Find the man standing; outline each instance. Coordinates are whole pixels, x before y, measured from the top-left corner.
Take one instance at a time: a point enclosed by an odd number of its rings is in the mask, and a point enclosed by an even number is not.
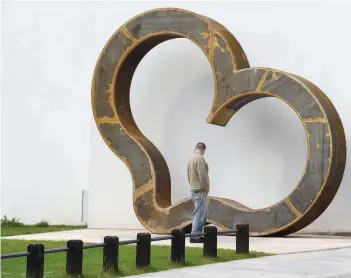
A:
[[[204,154],[206,149],[206,145],[201,142],[196,145],[194,154],[191,157],[188,163],[187,169],[188,175],[188,180],[190,187],[191,193],[191,197],[194,204],[194,213],[192,225],[192,229],[191,233],[201,233],[206,223],[207,216],[208,196],[210,185],[208,173],[208,165],[204,158]],[[190,238],[190,243],[203,243],[203,237],[199,236],[194,236]]]

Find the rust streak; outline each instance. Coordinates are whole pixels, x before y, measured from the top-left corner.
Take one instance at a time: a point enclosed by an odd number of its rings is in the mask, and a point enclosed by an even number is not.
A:
[[[213,66],[214,64],[214,28],[211,24],[210,31],[209,45],[210,47],[209,51],[210,57],[210,62],[211,62]]]
[[[272,74],[272,78],[275,80],[277,80],[281,77],[280,76],[277,72],[273,72]]]
[[[133,43],[137,41],[138,39],[136,38],[127,30],[125,26],[124,26],[120,28],[120,31],[129,39],[130,39]]]
[[[106,89],[105,92],[108,96],[108,100],[107,102],[110,106],[111,107],[114,114],[114,117],[117,118],[117,114],[116,107],[114,104],[114,97],[113,99],[114,95],[113,95],[114,93],[113,86],[112,84],[108,84]]]
[[[96,119],[97,124],[119,124],[119,120],[115,117],[110,117],[105,116],[97,118]]]
[[[225,51],[226,53],[226,49],[225,49],[220,46],[216,37],[213,38],[212,46],[214,43],[214,46],[212,48],[214,52],[214,48],[217,47],[221,50],[220,51],[224,53]]]
[[[294,206],[289,198],[286,198],[285,201],[285,203],[296,216],[299,217],[303,214]]]
[[[261,91],[261,88],[265,81],[268,75],[269,71],[267,70],[266,69],[260,80],[255,90],[255,92],[257,92]]]
[[[134,191],[134,199],[136,199],[145,194],[154,188],[154,180],[152,179],[150,179],[147,184],[145,184],[139,188]]]
[[[209,33],[203,32],[201,32],[200,35],[203,39],[208,39],[209,35]]]
[[[327,119],[325,118],[306,118],[308,119],[303,119],[303,122],[308,123],[326,123],[327,121]]]

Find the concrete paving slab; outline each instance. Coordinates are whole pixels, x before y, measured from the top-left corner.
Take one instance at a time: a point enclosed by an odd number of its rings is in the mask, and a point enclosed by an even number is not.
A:
[[[311,236],[296,235],[282,238],[258,238],[254,237],[250,238],[250,250],[278,254],[285,254],[301,252],[307,252],[319,250],[326,250],[344,247],[351,247],[351,237]],[[103,242],[104,236],[118,236],[122,240],[128,240],[136,238],[137,233],[142,232],[148,232],[145,230],[132,230],[110,229],[83,229],[79,230],[75,230],[55,232],[36,234],[2,237],[3,238],[12,239],[35,240],[61,240],[66,241],[72,239],[80,239],[85,242],[98,243]],[[220,236],[218,240],[218,247],[222,248],[235,249],[235,236]],[[157,245],[169,245],[171,244],[170,240],[166,240],[151,243]],[[202,246],[202,244],[190,244],[187,239],[186,244],[188,246]]]
[[[241,278],[283,278],[338,278],[351,278],[351,248],[341,248],[336,250],[317,251],[306,253],[289,254],[272,256],[260,258],[242,260],[223,263],[219,263],[194,267],[190,267],[135,276],[128,277],[157,277],[162,278],[185,277],[196,277],[209,278],[214,276],[224,278],[230,277]]]

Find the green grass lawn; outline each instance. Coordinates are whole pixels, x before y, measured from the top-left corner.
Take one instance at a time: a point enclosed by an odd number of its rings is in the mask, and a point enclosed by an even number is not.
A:
[[[57,225],[44,226],[36,225],[27,225],[19,226],[5,225],[1,225],[1,237],[6,236],[19,235],[30,234],[41,233],[59,231],[78,229],[83,229],[87,227],[85,226],[77,226]]]
[[[193,266],[211,263],[258,257],[268,255],[260,252],[253,252],[249,254],[236,254],[234,250],[218,249],[218,259],[203,258],[203,248],[186,248],[186,262],[182,265],[173,264],[170,260],[170,246],[163,246],[153,245],[151,249],[151,266],[145,269],[135,269],[135,245],[128,245],[126,246],[120,246],[119,259],[119,274],[102,273],[102,248],[88,249],[84,250],[83,263],[83,271],[84,277],[109,277],[124,276],[158,271],[187,266]],[[45,254],[45,277],[68,277],[65,273],[65,267],[66,253]],[[26,266],[26,258],[15,258],[1,261],[1,277],[24,277]],[[39,243],[34,241],[14,240],[1,240],[1,254],[26,251],[27,245],[31,243]],[[46,249],[66,246],[66,242],[52,241],[41,242]]]

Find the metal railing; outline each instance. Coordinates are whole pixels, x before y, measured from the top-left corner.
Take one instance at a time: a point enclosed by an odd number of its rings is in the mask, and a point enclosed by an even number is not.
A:
[[[204,236],[203,251],[203,257],[217,257],[217,236],[232,235],[236,235],[236,253],[249,253],[249,225],[243,224],[237,224],[236,230],[222,231],[218,231],[216,227],[212,226],[205,227],[203,233],[186,234],[182,231],[178,229],[173,230],[170,235],[151,237],[151,233],[137,233],[137,239],[120,241],[117,236],[106,236],[103,243],[99,243],[83,245],[82,240],[71,240],[67,241],[67,247],[50,249],[46,250],[43,244],[29,244],[27,248],[27,252],[22,252],[6,254],[1,254],[1,260],[22,257],[27,257],[26,268],[26,277],[31,278],[44,278],[44,260],[45,254],[50,254],[55,253],[66,252],[66,273],[69,275],[82,275],[83,269],[83,250],[87,249],[103,247],[103,270],[117,272],[118,270],[119,246],[131,244],[136,244],[136,268],[143,268],[150,265],[151,251],[151,242],[167,240],[171,240],[171,261],[175,263],[183,263],[185,260],[185,238],[196,236]]]

